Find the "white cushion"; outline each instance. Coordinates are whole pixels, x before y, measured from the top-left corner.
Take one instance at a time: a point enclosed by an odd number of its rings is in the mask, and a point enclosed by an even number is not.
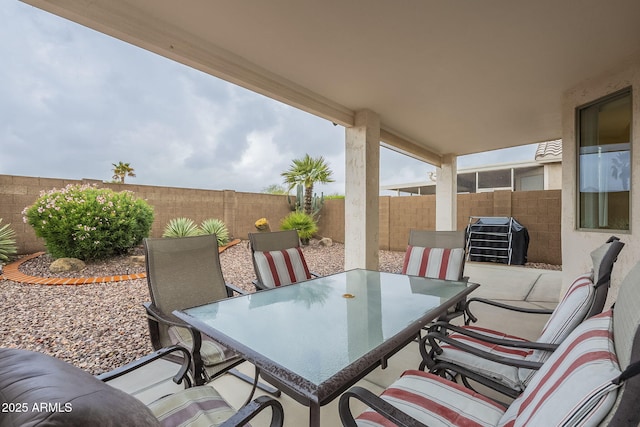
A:
[[[277,251],[267,251],[263,252],[259,251],[254,252],[254,257],[261,281],[264,286],[270,288],[291,284],[310,279],[311,275],[300,247]]]
[[[437,248],[428,248],[409,245],[406,252],[402,272],[402,274],[449,280],[460,280],[462,273],[462,267],[464,259],[464,248],[455,248],[451,249]]]
[[[518,368],[516,367],[495,362],[472,354],[443,342],[442,347],[443,352],[437,356],[437,360],[450,362],[458,366],[464,367],[503,384],[515,390],[521,390],[525,387],[521,382],[518,376]],[[532,352],[532,350],[506,347],[490,343],[461,334],[457,333],[453,333],[449,336],[452,339],[497,356],[501,356],[519,360],[525,360]],[[479,333],[492,338],[505,339],[527,342],[525,339],[489,329],[473,326],[464,326],[464,329]]]

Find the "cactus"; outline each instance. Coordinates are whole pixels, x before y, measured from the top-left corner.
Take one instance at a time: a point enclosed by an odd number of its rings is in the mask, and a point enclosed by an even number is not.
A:
[[[304,187],[301,183],[296,186],[296,196],[295,200],[292,200],[290,195],[287,196],[287,200],[289,204],[291,210],[296,212],[300,212],[304,211]],[[319,220],[319,213],[323,206],[324,202],[324,196],[323,192],[318,198],[317,193],[314,193],[311,203],[311,210],[310,214],[315,220]]]

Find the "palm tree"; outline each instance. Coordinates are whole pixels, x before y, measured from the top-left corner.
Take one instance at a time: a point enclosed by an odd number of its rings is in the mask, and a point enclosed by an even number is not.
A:
[[[112,178],[116,182],[124,184],[126,176],[135,177],[134,169],[131,167],[129,163],[124,163],[121,161],[117,164],[111,164],[114,166],[113,171],[114,174]]]
[[[311,216],[312,212],[312,207],[313,187],[316,182],[323,183],[333,182],[332,176],[332,172],[322,156],[313,159],[309,154],[305,154],[304,158],[300,159],[294,159],[288,170],[280,174],[284,177],[284,181],[289,187],[289,191],[299,184],[303,185],[305,189],[304,198],[304,204],[303,211]]]

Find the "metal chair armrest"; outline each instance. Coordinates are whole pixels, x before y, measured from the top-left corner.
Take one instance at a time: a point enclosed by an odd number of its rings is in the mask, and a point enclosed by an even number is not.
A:
[[[171,326],[175,326],[189,328],[189,325],[184,322],[176,317],[172,315],[168,315],[161,312],[153,303],[149,302],[145,302],[143,305],[146,311],[149,318],[158,322]]]
[[[399,427],[427,427],[426,425],[418,421],[374,394],[368,390],[356,385],[347,391],[340,397],[339,404],[339,415],[344,427],[355,427],[357,426],[349,405],[349,399],[354,398],[362,402],[370,408],[385,417]]]
[[[142,367],[154,361],[174,352],[179,351],[183,353],[181,368],[173,378],[173,380],[176,384],[180,384],[184,379],[186,383],[184,387],[188,388],[192,385],[191,381],[187,375],[189,371],[191,362],[190,351],[182,346],[176,345],[163,348],[155,352],[142,357],[126,365],[120,367],[113,370],[96,376],[100,381],[107,382],[122,376]]]
[[[519,307],[502,303],[495,301],[482,298],[471,298],[466,302],[465,311],[467,319],[466,323],[469,324],[469,322],[477,322],[477,318],[471,313],[470,308],[470,302],[477,302],[486,304],[494,306],[500,308],[524,313],[535,314],[545,314],[549,315],[553,313],[554,309],[538,309]]]
[[[225,283],[225,285],[227,289],[227,293],[229,297],[232,297],[234,292],[240,295],[245,295],[249,293],[245,290],[234,285],[230,283]]]
[[[221,427],[231,427],[244,425],[265,409],[269,407],[272,409],[272,415],[270,427],[279,427],[283,426],[284,416],[283,406],[276,400],[267,396],[260,396],[241,408],[239,411],[230,418],[221,424]]]
[[[429,335],[434,339],[439,339],[445,335],[444,331],[451,331],[486,342],[496,344],[507,347],[531,349],[536,349],[548,351],[553,351],[558,348],[559,344],[544,343],[529,341],[523,341],[492,337],[485,335],[481,333],[444,322],[436,322],[433,326],[438,329],[435,331],[431,331]]]

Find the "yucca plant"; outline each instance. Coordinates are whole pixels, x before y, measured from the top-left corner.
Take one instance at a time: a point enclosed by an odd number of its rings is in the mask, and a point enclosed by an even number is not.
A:
[[[200,226],[201,234],[215,234],[217,238],[218,246],[222,246],[226,245],[229,241],[229,233],[227,228],[225,224],[222,220],[214,218],[204,220]]]
[[[303,244],[308,244],[309,239],[314,236],[318,229],[317,225],[312,216],[300,211],[296,212],[292,212],[283,219],[281,223],[281,230],[289,230],[293,229],[297,230],[299,236]]]
[[[169,221],[163,232],[163,237],[172,238],[194,236],[201,234],[200,231],[194,221],[188,218],[181,217],[179,218],[175,218]]]
[[[8,262],[11,256],[17,254],[17,249],[15,237],[15,231],[11,228],[9,223],[5,225],[0,227],[0,262]],[[0,218],[0,223],[2,222],[2,218]]]

